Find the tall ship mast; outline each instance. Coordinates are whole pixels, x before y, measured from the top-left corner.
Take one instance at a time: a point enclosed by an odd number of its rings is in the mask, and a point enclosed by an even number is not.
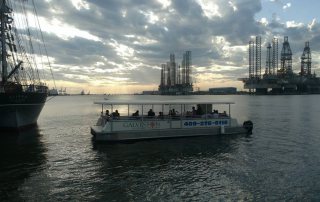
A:
[[[25,5],[24,4],[28,1],[18,1],[0,0],[0,18],[1,26],[0,30],[1,42],[1,61],[0,96],[0,128],[13,129],[34,125],[35,125],[45,103],[48,93],[48,87],[40,79],[40,74],[37,67],[36,57],[32,43],[33,38],[30,30],[28,26],[27,13]],[[13,8],[22,8],[18,15],[24,14],[24,26],[17,26],[18,22],[15,22],[15,17],[13,13]],[[23,31],[24,29],[25,33],[19,33],[19,31]]]

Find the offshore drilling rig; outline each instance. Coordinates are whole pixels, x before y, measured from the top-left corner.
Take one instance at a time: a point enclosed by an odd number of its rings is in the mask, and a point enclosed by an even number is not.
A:
[[[165,95],[183,95],[192,93],[193,90],[193,86],[191,76],[191,51],[186,51],[183,55],[181,66],[176,64],[175,60],[175,56],[174,53],[170,54],[170,61],[165,64],[161,64],[161,77],[160,81],[159,90],[160,94]]]
[[[320,93],[320,79],[314,72],[312,75],[312,65],[311,50],[308,42],[305,42],[305,46],[301,58],[301,65],[300,72],[297,74],[293,72],[292,65],[292,53],[287,35],[286,37],[285,35],[280,56],[280,68],[279,63],[278,39],[273,37],[272,43],[267,44],[265,73],[262,75],[261,62],[261,37],[256,35],[255,43],[252,39],[249,43],[249,78],[244,78],[238,79],[244,82],[244,88],[249,90],[250,93],[261,94],[316,94]]]

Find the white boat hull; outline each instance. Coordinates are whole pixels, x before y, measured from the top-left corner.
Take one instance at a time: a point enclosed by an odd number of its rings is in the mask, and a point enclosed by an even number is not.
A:
[[[191,129],[193,130],[187,129],[177,129],[153,131],[147,132],[143,131],[125,132],[103,133],[98,133],[97,128],[92,127],[91,129],[95,140],[98,141],[114,142],[127,141],[139,140],[154,139],[175,138],[184,137],[207,136],[220,135],[243,134],[247,134],[247,130],[242,127],[226,127],[223,134],[220,127],[211,128]]]
[[[217,119],[213,120],[201,119],[199,120],[164,120],[130,121],[117,121],[109,122],[102,126],[95,126],[91,127],[91,131],[96,141],[116,142],[123,141],[127,141],[149,139],[176,138],[183,137],[206,136],[218,135],[233,134],[245,134],[249,131],[244,127],[237,124],[236,120],[232,119]]]

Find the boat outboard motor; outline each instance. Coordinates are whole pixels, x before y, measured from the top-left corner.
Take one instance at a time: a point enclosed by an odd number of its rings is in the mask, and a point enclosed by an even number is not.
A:
[[[245,121],[243,124],[243,127],[247,130],[247,134],[252,134],[253,126],[253,125],[252,121],[248,120],[249,121]]]

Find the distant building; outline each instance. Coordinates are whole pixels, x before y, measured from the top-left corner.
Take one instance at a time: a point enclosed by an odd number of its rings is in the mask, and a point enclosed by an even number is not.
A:
[[[209,93],[212,94],[236,94],[237,92],[237,88],[233,87],[222,87],[218,88],[209,88]]]
[[[142,94],[145,95],[158,95],[159,93],[159,91],[143,91]]]

